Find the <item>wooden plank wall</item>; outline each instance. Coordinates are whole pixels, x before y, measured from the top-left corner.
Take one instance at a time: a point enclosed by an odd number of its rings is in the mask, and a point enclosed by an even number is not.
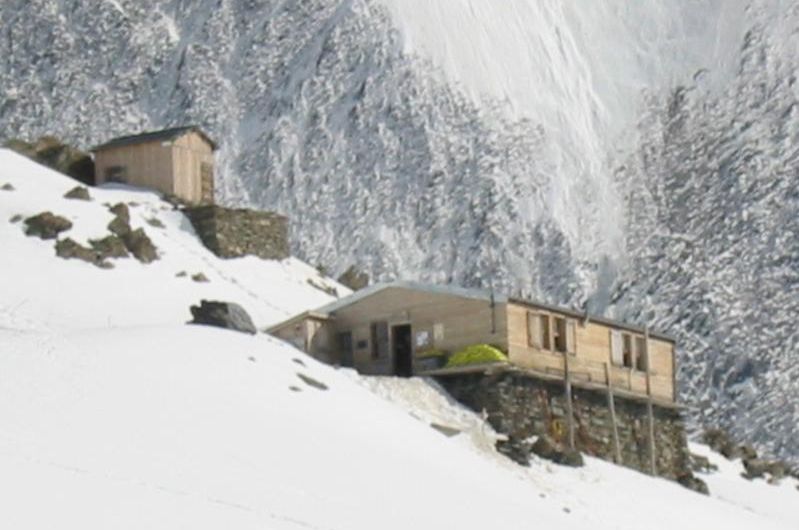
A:
[[[435,348],[452,353],[472,344],[485,343],[493,344],[503,350],[507,350],[506,315],[505,304],[496,304],[494,310],[494,330],[492,334],[492,309],[489,301],[400,288],[388,288],[335,312],[334,321],[335,332],[353,331],[354,359],[356,368],[365,373],[390,374],[393,367],[392,359],[373,359],[371,355],[370,324],[377,321],[387,321],[389,326],[411,323],[415,356]],[[430,340],[428,347],[416,347],[418,333],[426,333]],[[436,327],[440,333],[436,338]]]
[[[122,166],[126,168],[127,182],[131,185],[154,189],[166,193],[174,193],[172,178],[173,171],[172,148],[164,145],[160,142],[148,142],[100,150],[95,155],[96,183],[101,184],[105,182],[107,169],[114,166]]]
[[[214,164],[214,157],[212,148],[197,132],[191,132],[180,137],[174,142],[173,149],[174,193],[185,200],[194,203],[198,203],[202,200],[201,177],[201,163]]]
[[[575,382],[583,381],[606,385],[605,364],[608,364],[612,384],[615,389],[646,395],[646,372],[631,368],[611,365],[611,326],[590,321],[586,325],[580,319],[573,319],[578,323],[575,327],[575,353],[569,359],[570,378]],[[511,303],[507,305],[508,351],[511,362],[523,367],[556,375],[564,375],[565,366],[563,353],[534,348],[530,345],[528,337],[527,318],[528,311],[536,312],[539,310],[520,304]],[[673,344],[667,341],[650,338],[649,343],[651,363],[651,391],[655,398],[671,401],[675,398],[673,379]],[[633,332],[634,336],[644,336]]]

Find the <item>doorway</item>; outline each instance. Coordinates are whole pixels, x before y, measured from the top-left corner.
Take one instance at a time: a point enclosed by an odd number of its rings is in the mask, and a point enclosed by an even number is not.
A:
[[[354,367],[353,344],[353,339],[351,330],[337,334],[337,345],[339,350],[340,360],[340,366],[350,368]]]
[[[412,353],[413,355],[411,326],[409,323],[404,325],[392,326],[391,330],[392,348],[394,368],[394,374],[401,377],[411,377],[413,374],[413,366]]]

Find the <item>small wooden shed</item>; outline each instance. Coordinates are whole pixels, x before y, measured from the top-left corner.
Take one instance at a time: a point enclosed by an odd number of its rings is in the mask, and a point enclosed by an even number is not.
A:
[[[618,393],[633,396],[650,396],[661,402],[674,403],[676,396],[675,341],[668,336],[626,323],[588,315],[565,308],[493,294],[488,292],[451,286],[431,285],[400,281],[371,286],[321,308],[298,315],[269,329],[270,333],[289,342],[323,361],[353,367],[364,373],[408,376],[428,372],[424,360],[431,353],[443,352],[452,353],[471,345],[485,343],[493,345],[507,354],[510,366],[547,378],[568,378],[578,385],[606,388],[611,387]]]
[[[95,162],[95,180],[98,185],[109,181],[154,189],[166,194],[173,195],[191,204],[212,204],[214,200],[214,152],[218,146],[197,126],[186,126],[116,138],[94,148]]]

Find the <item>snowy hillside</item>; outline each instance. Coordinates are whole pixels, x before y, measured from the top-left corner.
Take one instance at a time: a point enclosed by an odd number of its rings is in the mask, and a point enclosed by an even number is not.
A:
[[[0,484],[3,524],[18,529],[63,528],[266,528],[283,529],[530,528],[531,524],[557,528],[637,529],[645,519],[649,528],[790,529],[798,525],[797,511],[786,509],[799,494],[792,478],[775,487],[739,478],[740,466],[731,464],[714,475],[720,495],[708,498],[666,481],[591,459],[583,469],[566,469],[536,460],[527,470],[493,451],[494,432],[477,416],[454,404],[428,381],[368,378],[320,364],[277,339],[187,324],[187,305],[206,295],[241,302],[262,325],[330,298],[305,281],[330,282],[299,261],[268,262],[256,259],[219,260],[203,249],[181,217],[153,194],[122,189],[93,189],[91,203],[60,197],[75,183],[6,150],[0,150],[0,187],[10,183],[13,190],[0,190],[0,271]],[[131,202],[132,225],[144,227],[159,248],[160,260],[150,264],[119,258],[110,270],[55,257],[53,243],[24,235],[20,223],[7,220],[48,209],[69,217],[75,226],[63,234],[81,241],[102,233],[111,217],[104,203]],[[203,270],[211,281],[207,284],[174,277],[177,270]],[[429,426],[435,423],[464,431],[450,438]],[[164,223],[160,229],[145,222],[154,216]]]
[[[701,0],[685,3],[662,0],[565,3],[557,0],[302,0],[102,1],[6,0],[0,10],[0,139],[54,133],[83,147],[138,130],[198,121],[221,143],[221,200],[275,208],[291,218],[297,255],[338,275],[353,264],[378,279],[405,278],[485,286],[609,313],[674,334],[681,339],[681,388],[684,399],[697,407],[696,421],[724,426],[763,449],[797,461],[799,428],[798,332],[791,316],[799,312],[799,272],[796,83],[799,7],[780,0]]]

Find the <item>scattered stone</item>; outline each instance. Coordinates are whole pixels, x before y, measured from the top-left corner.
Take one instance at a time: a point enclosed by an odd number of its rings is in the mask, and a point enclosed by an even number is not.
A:
[[[728,433],[721,429],[713,428],[705,430],[702,436],[702,441],[709,446],[715,451],[721,454],[726,458],[732,460],[741,456],[741,452],[740,447],[733,442]]]
[[[149,225],[158,228],[164,228],[165,226],[158,218],[154,217],[149,217],[146,221]]]
[[[0,189],[0,190],[5,191],[14,191],[15,189],[13,185],[9,183],[4,183]]]
[[[9,220],[9,222],[13,224],[16,223],[17,223],[23,219],[23,216],[19,214],[14,214]]]
[[[717,466],[711,463],[707,457],[690,453],[689,456],[689,461],[691,470],[697,472],[708,473],[719,470]]]
[[[180,278],[188,276],[186,271],[181,271],[177,273],[176,274],[175,276]]]
[[[369,283],[369,275],[359,270],[353,265],[352,265],[339,277],[337,281],[355,291],[365,288]]]
[[[121,237],[122,237],[131,232],[130,217],[128,207],[123,203],[119,203],[108,209],[115,215],[113,220],[109,223],[108,228],[111,232]]]
[[[531,451],[542,458],[549,460],[555,463],[572,467],[580,467],[584,465],[582,454],[578,451],[565,447],[558,443],[548,436],[540,436],[532,446]]]
[[[70,238],[57,241],[55,247],[57,256],[66,259],[78,259],[92,264],[100,268],[112,268],[113,265],[105,261],[102,255],[98,252],[90,248],[84,247]]]
[[[748,459],[743,461],[745,472],[741,475],[747,479],[764,478],[768,474],[772,480],[777,481],[785,477],[787,469],[785,464],[781,462],[756,458],[754,459]]]
[[[128,251],[142,263],[150,263],[158,259],[158,254],[156,248],[150,239],[146,234],[143,229],[139,228],[121,236]]]
[[[430,424],[431,427],[445,435],[447,437],[453,437],[463,432],[459,429],[452,427],[440,424],[434,422]]]
[[[302,390],[301,388],[294,385],[290,385],[292,386],[289,386],[289,389],[294,392],[301,392]]]
[[[308,376],[298,372],[297,375],[300,379],[308,385],[319,390],[324,391],[329,389],[327,385]]]
[[[312,278],[308,278],[307,283],[313,287],[329,295],[334,297],[338,297],[338,292],[336,288],[327,285],[321,282],[316,281]]]
[[[25,233],[29,236],[36,236],[42,239],[55,239],[60,233],[72,228],[72,223],[67,219],[47,211],[32,217],[25,219],[26,228]]]
[[[206,283],[210,281],[202,272],[200,272],[191,276],[191,279],[196,282],[201,283]]]
[[[563,507],[563,511],[566,513],[571,513],[571,512],[570,508],[567,507]]]
[[[297,358],[293,358],[292,361],[302,366],[306,366],[305,364],[301,359]]]
[[[685,473],[677,477],[677,482],[683,486],[691,490],[705,495],[709,495],[709,490],[707,484],[702,480],[690,473]]]
[[[79,150],[65,144],[55,137],[45,136],[33,143],[11,138],[4,146],[37,162],[69,176],[87,185],[95,185],[95,166],[90,154]]]
[[[257,361],[255,357],[253,356],[249,356],[248,359],[251,362],[255,362]]]
[[[214,301],[202,300],[200,306],[193,306],[190,308],[193,318],[191,323],[207,325],[224,328],[246,333],[255,334],[256,328],[247,312],[239,305],[234,303]]]
[[[103,259],[112,258],[125,258],[129,256],[128,251],[124,242],[121,238],[115,235],[110,235],[101,239],[95,240],[90,240],[91,247],[101,255]]]
[[[76,187],[67,192],[64,196],[64,198],[71,199],[90,201],[91,197],[87,188],[82,186],[76,186]]]
[[[530,455],[531,447],[528,442],[514,438],[512,438],[505,440],[498,440],[495,445],[496,450],[501,454],[520,465],[527,467],[530,465]]]

